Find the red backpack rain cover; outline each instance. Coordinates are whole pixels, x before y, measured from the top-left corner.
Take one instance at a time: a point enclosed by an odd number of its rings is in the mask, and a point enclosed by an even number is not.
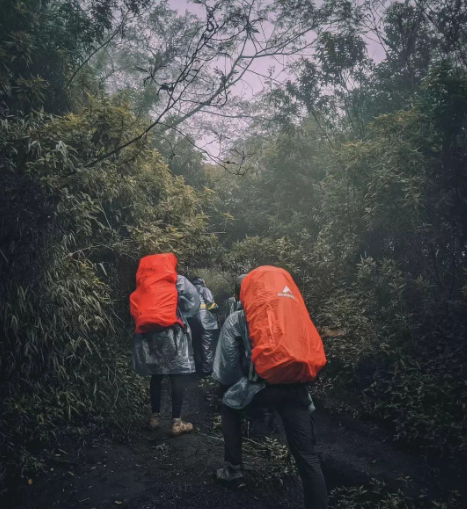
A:
[[[245,312],[252,349],[252,361],[259,376],[269,383],[274,384],[305,383],[313,381],[326,362],[322,340],[311,319],[299,290],[289,273],[283,269],[271,266],[262,266],[249,273],[241,284],[241,299]]]
[[[149,332],[159,327],[168,327],[174,325],[178,320],[177,316],[178,294],[176,286],[177,276],[177,259],[173,253],[168,253],[147,256],[141,259],[136,276],[136,289],[130,296],[130,311],[136,325],[135,332],[140,333]]]

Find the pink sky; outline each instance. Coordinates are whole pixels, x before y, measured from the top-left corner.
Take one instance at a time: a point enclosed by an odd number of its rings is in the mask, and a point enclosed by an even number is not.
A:
[[[258,60],[253,67],[253,71],[263,74],[267,74],[270,67],[275,67],[275,78],[281,81],[287,79],[287,74],[284,69],[285,62],[278,59],[269,57]],[[169,6],[173,9],[178,11],[182,14],[186,11],[204,17],[204,10],[202,6],[194,4],[188,0],[169,0]],[[368,54],[368,56],[378,63],[386,56],[382,47],[375,39],[366,38]],[[244,93],[248,94],[260,92],[263,86],[261,78],[250,72],[247,79],[248,85],[243,85]],[[356,0],[356,4],[361,4],[363,0]],[[237,93],[241,93],[238,89]],[[237,0],[230,0],[233,2]]]
[[[265,79],[258,75],[268,75],[269,68],[274,67],[274,72],[273,77],[280,82],[285,82],[289,76],[285,67],[293,61],[289,58],[283,57],[263,57],[253,62],[251,69],[254,72],[248,72],[245,76],[243,82],[238,84],[232,89],[235,95],[240,96],[247,100],[262,91]],[[169,6],[173,9],[183,14],[187,11],[198,15],[204,19],[205,11],[202,6],[194,4],[188,0],[169,0]],[[367,38],[367,47],[369,57],[378,62],[382,60],[385,56],[384,51],[380,44]],[[213,140],[211,136],[204,134],[202,138],[204,142],[204,147],[211,152],[221,152],[222,150],[218,142]],[[360,3],[363,0],[355,0]],[[230,0],[233,2],[238,0]]]
[[[245,79],[243,84],[240,84],[235,87],[235,94],[242,95],[248,97],[262,91],[264,79],[253,73],[267,75],[270,67],[275,67],[275,71],[274,78],[280,81],[284,81],[287,76],[285,69],[285,62],[275,58],[266,57],[257,60],[252,66],[252,70]],[[205,11],[202,6],[194,4],[188,0],[169,0],[169,6],[173,9],[178,11],[182,14],[187,11],[191,13],[196,14],[204,19]]]

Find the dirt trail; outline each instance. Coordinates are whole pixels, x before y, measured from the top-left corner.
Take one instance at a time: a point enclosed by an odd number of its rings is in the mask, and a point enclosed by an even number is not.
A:
[[[84,445],[68,441],[62,445],[54,462],[47,465],[48,472],[39,476],[29,486],[26,481],[1,505],[5,509],[107,509],[119,507],[137,509],[174,508],[201,509],[214,508],[231,509],[302,508],[300,483],[293,477],[283,483],[278,479],[264,474],[275,467],[268,460],[251,450],[245,456],[248,469],[248,480],[243,488],[233,491],[216,484],[213,479],[213,470],[222,464],[222,439],[218,433],[212,433],[214,410],[194,377],[190,382],[186,416],[196,424],[197,432],[174,439],[168,437],[169,421],[157,432],[141,429],[118,441],[107,436],[95,438]],[[376,427],[335,417],[325,412],[317,412],[315,419],[315,430],[322,456],[328,486],[361,484],[373,477],[392,483],[401,475],[409,475],[413,480],[415,490],[426,489],[439,496],[449,489],[460,485],[453,472],[447,471],[445,465],[428,464],[420,457],[396,450]]]

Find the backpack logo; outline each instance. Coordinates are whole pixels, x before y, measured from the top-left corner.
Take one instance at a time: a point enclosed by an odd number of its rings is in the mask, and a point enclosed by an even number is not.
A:
[[[288,286],[285,286],[283,290],[277,294],[280,297],[286,297],[295,299],[295,297],[292,292]]]

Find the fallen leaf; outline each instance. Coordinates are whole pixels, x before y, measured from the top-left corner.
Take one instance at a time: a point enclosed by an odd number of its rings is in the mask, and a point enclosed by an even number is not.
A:
[[[33,483],[32,479],[29,479],[28,482],[29,485],[32,485]]]
[[[123,503],[123,501],[117,500],[113,502],[117,505],[122,505]]]

